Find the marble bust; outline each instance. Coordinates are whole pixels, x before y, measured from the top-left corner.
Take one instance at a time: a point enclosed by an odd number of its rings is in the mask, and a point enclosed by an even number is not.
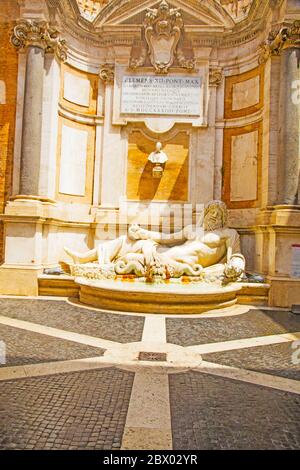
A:
[[[154,164],[163,164],[167,162],[168,161],[168,157],[167,156],[161,149],[162,149],[162,145],[161,142],[157,142],[156,146],[156,150],[152,152],[151,153],[148,158],[149,161]]]
[[[66,253],[71,257],[75,265],[96,262],[105,278],[105,267],[117,274],[134,274],[139,277],[145,277],[151,280],[155,275],[164,278],[177,278],[184,275],[193,276],[217,276],[222,277],[228,281],[236,281],[241,279],[245,270],[245,259],[240,252],[240,243],[238,231],[227,227],[227,207],[222,201],[211,201],[205,208],[202,226],[187,225],[182,231],[170,234],[145,230],[136,224],[130,226],[127,235],[101,243],[98,247],[85,253],[76,253],[65,247]]]

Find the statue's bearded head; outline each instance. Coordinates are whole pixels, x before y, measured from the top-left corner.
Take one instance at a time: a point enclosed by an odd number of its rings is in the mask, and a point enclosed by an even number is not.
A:
[[[226,204],[221,201],[215,200],[208,203],[205,208],[204,213],[204,219],[203,223],[205,231],[213,231],[224,227],[227,223],[227,209]]]

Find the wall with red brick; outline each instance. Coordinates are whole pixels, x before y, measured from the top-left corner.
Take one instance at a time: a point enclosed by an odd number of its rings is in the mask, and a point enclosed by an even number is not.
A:
[[[0,213],[3,213],[6,202],[11,193],[13,160],[14,142],[17,89],[18,55],[16,51],[10,44],[10,34],[19,13],[19,8],[17,0],[1,0],[0,21]],[[0,227],[0,261],[3,261],[3,225],[1,222]]]

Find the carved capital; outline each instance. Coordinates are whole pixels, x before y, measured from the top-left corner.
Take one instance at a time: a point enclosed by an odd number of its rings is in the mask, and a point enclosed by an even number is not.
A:
[[[46,21],[24,20],[20,20],[14,28],[11,38],[11,44],[18,50],[24,49],[26,47],[31,46],[35,46],[42,49],[47,53],[54,53],[58,59],[64,62],[67,60],[67,45],[65,39],[60,39],[58,30],[52,27]]]
[[[209,70],[209,85],[212,86],[218,87],[221,83],[223,79],[223,73],[221,68],[213,67],[212,66]]]
[[[113,64],[106,63],[101,66],[99,74],[100,79],[106,84],[110,84],[114,82],[115,71],[115,67],[114,64]]]
[[[300,48],[300,20],[296,20],[291,26],[287,27],[283,27],[276,31],[271,31],[268,38],[264,44],[262,44],[259,59],[259,63],[264,63],[272,56],[279,56],[283,50],[290,48]]]

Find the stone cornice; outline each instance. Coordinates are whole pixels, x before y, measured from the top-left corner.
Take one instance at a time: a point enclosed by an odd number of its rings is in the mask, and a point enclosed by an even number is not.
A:
[[[103,31],[87,31],[79,28],[77,23],[73,21],[68,21],[61,17],[61,25],[71,37],[83,41],[93,47],[122,46],[131,46],[134,40],[141,40],[142,27],[134,27],[124,25],[122,35],[113,26],[110,30],[109,26]],[[220,48],[237,47],[256,38],[258,34],[262,33],[266,27],[266,22],[264,19],[251,25],[251,28],[242,31],[238,33],[220,31],[209,33],[200,29],[196,32],[190,33],[191,40],[194,47],[213,47]]]
[[[193,47],[210,47],[221,48],[238,47],[245,43],[250,41],[256,39],[258,35],[264,31],[266,27],[266,22],[264,18],[262,20],[252,25],[250,29],[242,31],[238,33],[227,33],[225,32],[216,34],[210,33],[202,34],[198,34],[196,39],[196,35],[192,35],[192,41]]]
[[[94,23],[89,22],[80,16],[79,10],[74,0],[46,0],[53,2],[57,5],[57,11],[61,24],[68,34],[78,40],[83,41],[92,47],[99,47],[131,45],[134,40],[141,40],[143,25],[135,26],[122,24],[122,36],[115,29],[117,25],[109,24],[98,27],[100,18],[102,23],[108,19],[117,6],[121,7],[125,2],[124,0],[115,1],[110,3],[102,9]],[[237,47],[246,42],[253,40],[259,33],[264,31],[266,27],[266,19],[267,13],[270,9],[269,0],[254,0],[254,4],[251,8],[251,21],[247,20],[242,21],[232,28],[227,28],[224,23],[223,30],[220,30],[221,26],[217,27],[212,27],[211,31],[207,32],[207,26],[195,26],[189,34],[194,46],[203,47],[216,47],[220,48]]]
[[[66,41],[60,38],[57,30],[44,21],[28,20],[23,19],[18,21],[12,33],[11,40],[12,45],[18,50],[24,49],[29,46],[34,46],[42,49],[47,53],[54,53],[58,59],[64,62],[67,60],[67,48]]]

